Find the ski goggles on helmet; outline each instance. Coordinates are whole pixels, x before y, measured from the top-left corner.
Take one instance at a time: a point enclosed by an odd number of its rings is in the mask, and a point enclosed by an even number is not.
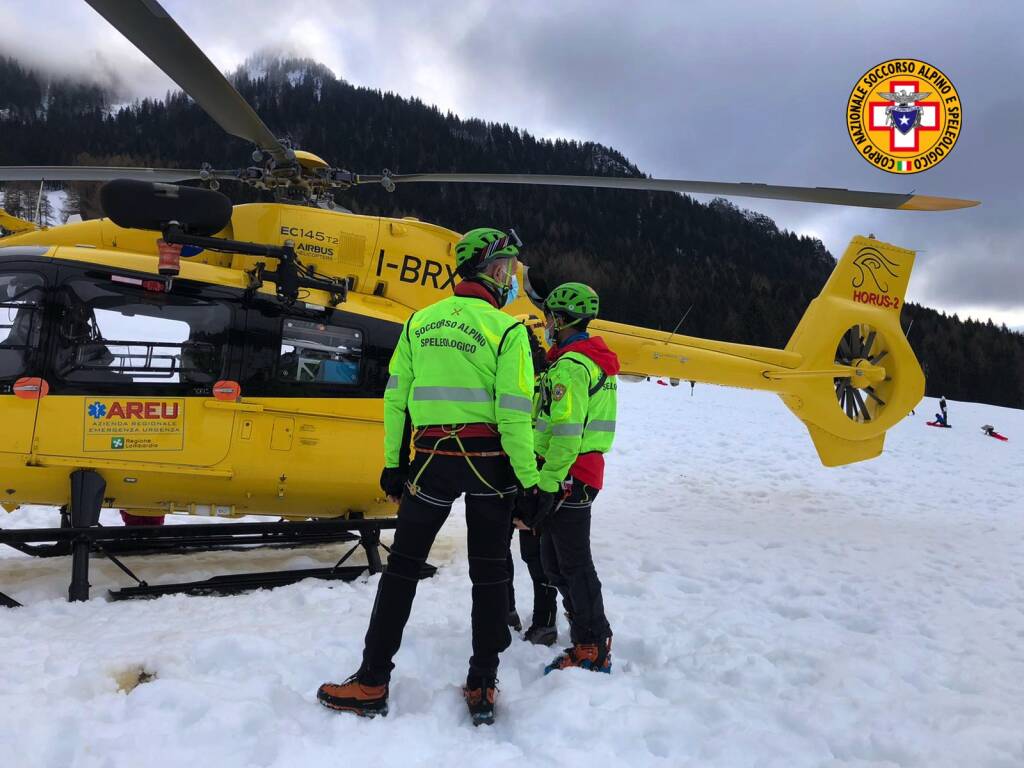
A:
[[[480,253],[477,258],[480,264],[486,264],[490,259],[493,254],[511,245],[520,248],[524,245],[521,240],[513,228],[509,228],[504,236],[488,244]]]
[[[494,256],[502,250],[511,246],[520,248],[523,244],[514,229],[510,228],[507,233],[475,251],[472,256],[457,266],[456,273],[463,277],[467,277],[476,273],[491,261],[497,258],[517,258],[510,255]]]

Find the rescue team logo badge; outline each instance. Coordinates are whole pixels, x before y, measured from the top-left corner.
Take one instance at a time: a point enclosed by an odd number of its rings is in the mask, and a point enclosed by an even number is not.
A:
[[[552,396],[555,401],[559,401],[565,396],[566,392],[566,387],[562,384],[557,384],[553,389]]]
[[[931,65],[915,59],[892,59],[868,70],[855,84],[848,100],[846,116],[848,132],[855,147],[865,160],[881,170],[894,174],[917,173],[933,167],[949,155],[956,143],[962,124],[962,108],[957,91],[948,77]]]

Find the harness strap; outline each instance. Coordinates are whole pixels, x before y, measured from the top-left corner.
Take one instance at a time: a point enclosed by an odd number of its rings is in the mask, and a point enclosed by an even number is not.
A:
[[[451,451],[446,451],[434,449],[428,449],[418,448],[416,451],[430,455],[454,456],[469,457],[497,457],[508,455],[503,451],[485,451],[473,452]]]
[[[475,477],[485,486],[495,493],[500,498],[504,498],[510,491],[503,492],[492,485],[483,477],[474,464],[471,457],[501,456],[506,455],[503,451],[487,452],[470,452],[466,450],[459,433],[465,429],[467,425],[454,425],[450,427],[440,427],[444,432],[431,449],[416,448],[416,450],[427,454],[427,458],[415,476],[408,484],[410,494],[416,496],[420,489],[418,483],[423,474],[435,455],[463,456]],[[443,451],[438,448],[443,442],[453,438],[458,446],[459,451]]]
[[[470,423],[466,424],[444,426],[440,425],[422,426],[416,432],[415,439],[445,437],[457,431],[463,437],[469,438],[484,437],[496,437],[500,434],[495,425],[486,423]]]

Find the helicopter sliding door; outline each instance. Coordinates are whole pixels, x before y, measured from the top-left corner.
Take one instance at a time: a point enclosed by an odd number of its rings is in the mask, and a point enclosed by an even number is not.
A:
[[[36,452],[41,463],[114,468],[143,463],[155,471],[172,471],[177,467],[208,467],[223,460],[229,449],[234,413],[208,408],[215,381],[234,378],[232,328],[241,311],[238,291],[177,279],[170,284],[151,275],[93,267],[60,266],[48,358],[49,395],[41,401],[36,434]]]
[[[340,308],[332,310],[301,302],[290,306],[266,297],[258,297],[248,311],[245,359],[241,381],[242,407],[255,409],[240,414],[235,451],[241,472],[254,473],[248,488],[256,499],[272,499],[275,508],[298,510],[309,516],[339,515],[351,511],[374,513],[380,493],[377,483],[383,458],[382,398],[388,377],[387,367],[402,325]]]
[[[47,389],[42,356],[44,309],[43,303],[49,267],[45,265],[13,262],[5,262],[0,267],[0,401],[4,416],[3,436],[0,440],[0,453],[18,456],[17,462],[24,465],[31,451],[38,406]]]

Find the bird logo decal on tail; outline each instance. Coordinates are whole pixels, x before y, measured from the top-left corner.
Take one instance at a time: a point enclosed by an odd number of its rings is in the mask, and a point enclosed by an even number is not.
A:
[[[867,276],[870,276],[878,290],[884,293],[889,293],[889,282],[886,275],[892,278],[900,277],[897,271],[900,265],[884,254],[877,248],[871,246],[861,247],[852,263],[859,270],[852,282],[852,286],[856,289],[864,288]]]

